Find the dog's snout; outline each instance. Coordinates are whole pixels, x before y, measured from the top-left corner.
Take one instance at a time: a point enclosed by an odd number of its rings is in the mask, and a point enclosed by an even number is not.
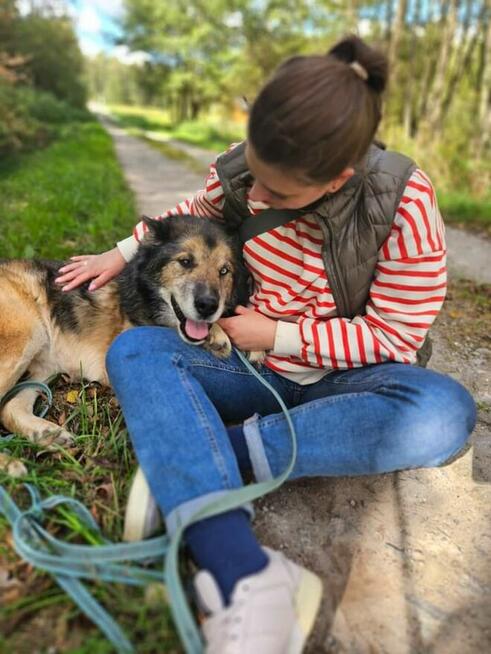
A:
[[[201,295],[195,299],[195,307],[198,313],[202,318],[206,318],[210,316],[215,313],[218,308],[218,298],[216,294],[209,293]]]

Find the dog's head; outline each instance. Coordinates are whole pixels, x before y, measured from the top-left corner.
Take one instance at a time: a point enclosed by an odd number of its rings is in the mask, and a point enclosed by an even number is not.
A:
[[[240,245],[236,237],[219,224],[210,220],[189,216],[171,216],[161,221],[144,219],[148,231],[139,248],[135,262],[136,267],[134,280],[146,305],[144,322],[148,322],[177,327],[181,336],[186,342],[198,344],[206,340],[211,324],[223,316],[232,314],[236,304],[248,302],[247,272],[242,260]],[[147,310],[151,311],[150,318]]]

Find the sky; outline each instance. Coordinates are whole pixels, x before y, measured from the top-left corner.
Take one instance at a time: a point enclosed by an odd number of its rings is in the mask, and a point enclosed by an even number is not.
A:
[[[123,14],[123,0],[60,0],[61,4],[68,6],[69,12],[72,17],[82,52],[87,56],[94,56],[102,51],[126,63],[140,63],[149,57],[145,53],[137,52],[129,52],[127,47],[123,45],[115,45],[114,41],[121,33],[118,23]]]
[[[82,51],[87,55],[94,55],[102,51],[109,52],[113,49],[112,39],[118,36],[120,32],[117,23],[123,13],[123,5],[122,0],[66,0],[73,18],[76,31]]]

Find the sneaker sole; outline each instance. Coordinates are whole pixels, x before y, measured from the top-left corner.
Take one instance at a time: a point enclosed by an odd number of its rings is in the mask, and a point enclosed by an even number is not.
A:
[[[138,468],[132,483],[125,513],[123,541],[132,542],[143,540],[154,534],[162,525],[162,521],[154,500],[151,495],[149,487],[141,468]]]
[[[301,654],[306,641],[313,627],[321,601],[323,588],[322,583],[318,576],[308,570],[303,569],[301,580],[295,596],[295,604],[298,622],[292,638],[290,641],[287,654]]]

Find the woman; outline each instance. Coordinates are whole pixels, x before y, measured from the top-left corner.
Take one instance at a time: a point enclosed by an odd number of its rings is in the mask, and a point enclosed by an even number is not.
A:
[[[238,307],[235,316],[219,321],[235,345],[243,350],[268,350],[260,373],[276,388],[289,408],[299,437],[297,459],[292,477],[372,474],[442,464],[462,448],[475,424],[475,405],[466,390],[451,378],[413,365],[444,299],[446,280],[444,232],[433,189],[426,175],[407,158],[371,145],[381,117],[381,97],[387,78],[386,59],[354,36],[338,43],[326,56],[295,57],[282,64],[258,95],[251,110],[247,141],[221,156],[211,168],[204,190],[160,217],[182,213],[252,225],[266,208],[296,210],[246,240],[243,253],[256,285],[248,307]],[[251,470],[258,482],[282,473],[291,455],[286,422],[270,392],[248,373],[235,354],[225,361],[183,343],[173,330],[146,326],[126,332],[115,340],[107,358],[108,372],[121,404],[141,467],[170,533],[204,504],[243,484],[241,473]],[[194,580],[198,597],[208,617],[203,624],[208,653],[219,654],[254,651],[258,654],[301,652],[320,602],[319,579],[281,554],[260,547],[250,525],[250,505],[194,524],[185,530],[185,539],[200,570]],[[132,236],[102,255],[75,257],[59,280],[67,291],[90,278],[93,290],[118,274],[135,251],[146,227],[140,222]],[[131,495],[145,494],[139,474]]]

